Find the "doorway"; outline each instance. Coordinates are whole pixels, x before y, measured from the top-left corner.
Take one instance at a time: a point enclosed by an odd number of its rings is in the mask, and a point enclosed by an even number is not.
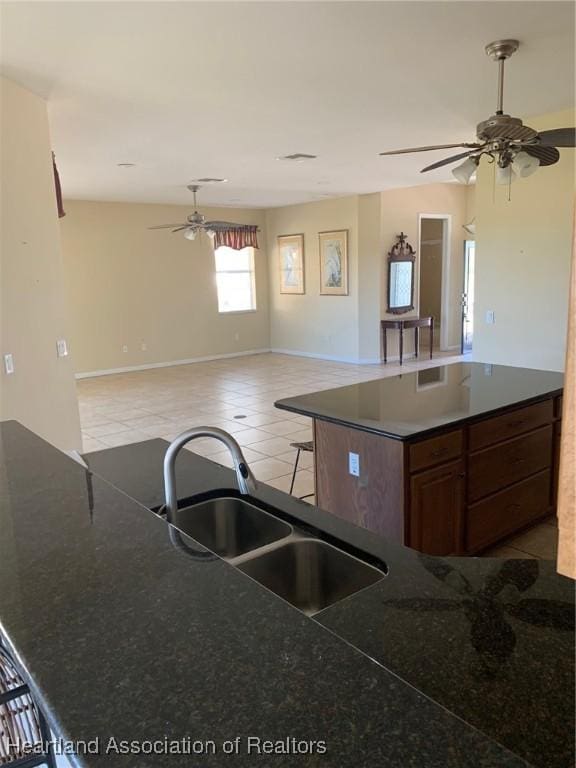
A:
[[[462,302],[462,321],[461,352],[462,354],[471,352],[473,343],[474,291],[475,246],[475,240],[464,240],[464,256]]]
[[[419,271],[419,317],[433,317],[435,342],[441,349],[447,349],[447,313],[444,309],[446,291],[449,237],[450,217],[446,216],[433,214],[429,215],[424,214],[420,216]]]

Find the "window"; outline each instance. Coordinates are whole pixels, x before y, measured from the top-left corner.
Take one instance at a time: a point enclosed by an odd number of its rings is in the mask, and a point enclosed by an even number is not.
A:
[[[218,309],[220,313],[231,312],[251,311],[256,309],[254,261],[254,250],[251,246],[238,251],[226,246],[220,246],[215,251],[216,276],[218,300]]]

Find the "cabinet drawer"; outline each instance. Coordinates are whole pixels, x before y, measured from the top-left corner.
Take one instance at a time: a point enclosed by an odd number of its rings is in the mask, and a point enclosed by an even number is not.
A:
[[[526,435],[513,439],[471,455],[469,459],[468,484],[468,499],[471,503],[549,467],[552,461],[552,424]]]
[[[527,432],[549,423],[553,420],[554,402],[550,399],[530,406],[512,411],[503,415],[480,422],[471,426],[469,430],[469,447],[471,451],[477,450]]]
[[[536,475],[469,507],[466,514],[465,532],[466,552],[473,552],[491,544],[545,514],[550,509],[550,469]]]
[[[411,473],[460,457],[463,447],[463,432],[459,430],[433,438],[415,443],[410,445],[409,462]]]

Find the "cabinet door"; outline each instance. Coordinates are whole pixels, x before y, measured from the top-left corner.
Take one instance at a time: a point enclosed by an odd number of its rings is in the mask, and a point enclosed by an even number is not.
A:
[[[412,476],[410,482],[410,511],[409,546],[419,551],[432,555],[445,555],[462,553],[463,549],[464,483],[464,462],[459,460]]]

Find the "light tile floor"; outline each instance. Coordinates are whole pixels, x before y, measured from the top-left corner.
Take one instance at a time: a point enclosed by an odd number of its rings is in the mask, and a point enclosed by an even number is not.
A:
[[[405,360],[401,368],[396,362],[385,365],[355,365],[270,353],[79,380],[77,386],[79,400],[84,453],[160,437],[169,441],[186,429],[202,425],[217,426],[233,434],[242,447],[246,459],[259,480],[287,492],[297,453],[290,443],[312,440],[311,419],[276,409],[273,402],[278,399],[365,381],[464,359],[459,356],[436,352],[433,361],[426,358]],[[494,557],[551,557],[554,525],[543,524],[492,551]],[[298,496],[314,493],[313,456],[302,452],[293,493]],[[230,456],[215,439],[201,439],[188,444],[187,449],[230,467]]]

